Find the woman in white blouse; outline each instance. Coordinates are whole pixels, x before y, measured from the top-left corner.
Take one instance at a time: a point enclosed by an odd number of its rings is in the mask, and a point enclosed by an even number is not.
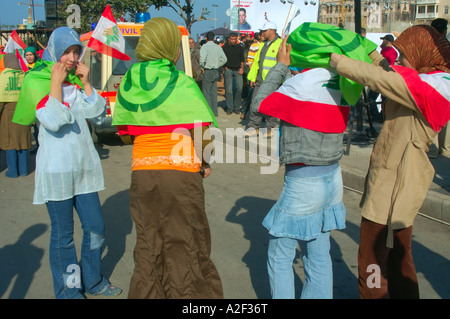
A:
[[[55,30],[50,37],[48,46],[43,55],[43,65],[30,71],[49,74],[50,92],[39,103],[36,108],[36,116],[40,124],[39,131],[39,146],[36,162],[34,204],[46,204],[51,221],[50,262],[54,283],[55,298],[85,298],[84,293],[109,296],[119,295],[121,289],[111,285],[108,279],[101,275],[101,257],[104,238],[104,224],[101,206],[97,192],[105,188],[100,160],[91,138],[86,120],[100,124],[105,116],[106,110],[104,99],[93,89],[89,81],[89,68],[78,61],[82,48],[79,36],[73,29],[62,27]],[[73,207],[78,213],[83,230],[83,239],[79,264],[73,240]]]

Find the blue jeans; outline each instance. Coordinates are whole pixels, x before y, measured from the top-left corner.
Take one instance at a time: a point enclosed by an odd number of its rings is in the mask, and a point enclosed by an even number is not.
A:
[[[84,298],[83,291],[92,294],[96,294],[100,292],[110,284],[108,280],[101,275],[101,263],[102,247],[104,240],[104,222],[99,198],[97,193],[83,194],[77,195],[70,199],[61,201],[50,201],[46,203],[51,222],[50,257],[50,265],[53,277],[54,285],[54,291],[56,299],[69,299]],[[83,237],[81,251],[81,259],[79,264],[78,262],[73,237],[74,227],[73,210],[74,206],[78,214],[83,231]]]
[[[305,279],[301,296],[302,299],[331,299],[333,286],[332,263],[330,253],[330,232],[323,232],[316,238],[308,241],[304,241],[292,238],[271,236],[268,249],[268,270],[272,296],[275,299],[295,299],[293,262],[298,244],[300,245],[305,275]]]
[[[280,299],[295,298],[293,265],[297,246],[300,245],[305,275],[305,280],[301,297],[307,299],[327,299],[332,298],[333,279],[332,274],[332,262],[330,254],[330,232],[334,229],[344,229],[346,212],[345,207],[342,201],[343,191],[341,171],[339,165],[337,163],[327,166],[298,166],[286,165],[286,171],[283,189],[277,202],[268,213],[263,222],[264,227],[268,229],[271,236],[268,249],[268,271],[273,298]]]
[[[242,95],[243,81],[243,75],[238,73],[240,72],[238,71],[231,70],[227,68],[224,72],[225,91],[227,107],[227,112],[233,112],[238,113],[240,112]]]
[[[6,156],[6,160],[8,171],[4,174],[8,177],[15,178],[19,176],[26,176],[29,174],[28,163],[28,149],[22,150],[17,150],[13,149],[11,150],[6,150],[5,152]]]

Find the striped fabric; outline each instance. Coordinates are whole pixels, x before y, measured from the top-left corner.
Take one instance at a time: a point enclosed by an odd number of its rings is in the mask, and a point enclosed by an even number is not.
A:
[[[251,68],[252,64],[253,64],[254,58],[258,50],[259,50],[260,44],[259,42],[254,42],[250,47],[248,53],[247,61],[246,62],[249,68]]]
[[[294,67],[309,68],[329,68],[329,65],[331,53],[343,54],[353,59],[372,63],[369,54],[377,48],[376,44],[364,37],[351,31],[331,25],[320,23],[307,22],[302,24],[290,34],[288,41],[292,46],[290,66]],[[344,77],[340,77],[339,82],[340,89],[343,93],[347,102],[351,105],[356,105],[361,95],[363,89],[362,85]]]
[[[393,44],[408,60],[414,69],[419,73],[427,73],[438,70],[450,73],[450,43],[439,33],[432,27],[427,25],[418,25],[407,29],[401,33],[399,37],[395,40]]]
[[[325,133],[342,133],[346,128],[350,108],[343,97],[342,93],[339,89],[339,78],[337,74],[323,68],[313,68],[305,71],[285,81],[283,85],[276,91],[263,100],[259,108],[260,113],[278,118],[297,126],[308,129]]]
[[[404,78],[405,82],[415,101],[419,109],[427,121],[435,132],[439,132],[447,123],[450,119],[450,73],[439,72],[428,74],[419,74],[414,70],[410,68],[399,66],[393,66],[396,72],[400,74]]]

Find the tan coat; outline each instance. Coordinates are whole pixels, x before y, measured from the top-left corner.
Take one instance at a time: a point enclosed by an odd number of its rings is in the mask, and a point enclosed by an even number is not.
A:
[[[376,223],[387,225],[390,230],[401,229],[411,226],[426,196],[429,187],[434,177],[434,169],[427,156],[428,148],[437,134],[432,129],[419,110],[401,75],[393,71],[387,71],[380,66],[369,64],[343,57],[338,63],[336,68],[339,74],[369,87],[373,90],[380,93],[388,98],[384,108],[385,121],[373,149],[368,173],[366,177],[366,186],[362,201],[362,216]],[[392,231],[388,235],[387,247],[392,247]]]
[[[9,150],[13,149],[18,150],[31,149],[31,127],[18,124],[12,122],[12,120],[16,106],[17,102],[0,102],[0,149],[5,150]]]

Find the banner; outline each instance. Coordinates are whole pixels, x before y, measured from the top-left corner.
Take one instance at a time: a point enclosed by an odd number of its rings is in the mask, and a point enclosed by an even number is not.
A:
[[[24,76],[24,72],[18,70],[6,68],[0,75],[0,102],[17,102],[20,94],[20,90],[23,82]]]
[[[305,22],[317,22],[318,16],[319,0],[295,0],[289,1],[271,0],[267,2],[258,0],[230,0],[230,29],[234,31],[238,31],[242,33],[250,33],[259,32],[259,29],[263,26],[266,21],[271,21],[277,25],[277,34],[281,36],[289,33]]]

